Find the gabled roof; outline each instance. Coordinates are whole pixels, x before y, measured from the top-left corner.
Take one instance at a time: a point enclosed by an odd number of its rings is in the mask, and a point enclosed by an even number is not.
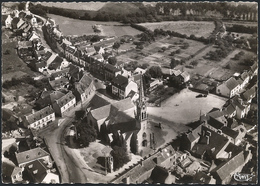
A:
[[[119,74],[118,76],[117,74],[116,78],[115,76],[111,82],[112,84],[116,86],[121,88],[125,88],[128,84],[128,78],[125,77]]]
[[[72,100],[76,98],[75,97],[70,90],[67,94],[57,100],[56,99],[56,103],[57,103],[59,107],[62,107]]]
[[[36,160],[30,163],[25,166],[25,169],[28,171],[29,175],[33,176],[34,183],[41,183],[43,181],[47,174],[48,173],[47,170],[49,170],[48,165],[43,161],[45,160]]]
[[[207,123],[209,124],[207,125],[210,125],[216,129],[221,129],[224,125],[224,124],[212,117],[210,117]]]
[[[29,124],[31,124],[42,119],[43,118],[44,118],[49,115],[54,113],[53,108],[52,110],[51,106],[48,106],[44,108],[38,111],[37,111],[34,113],[27,116],[25,116],[27,121],[28,121]]]
[[[253,86],[253,87],[243,93],[242,93],[241,97],[246,101],[250,101],[249,100],[255,97],[256,93],[256,86]]]
[[[181,73],[180,76],[181,76],[185,79],[189,77],[190,76],[188,72],[185,71]]]
[[[76,51],[76,49],[72,47],[68,46],[66,47],[66,51],[70,53],[70,54],[74,54]]]
[[[222,111],[226,114],[224,115],[229,115],[233,114],[236,110],[235,106],[232,104],[230,104]]]
[[[253,62],[255,63],[250,67],[252,72],[254,72],[257,68],[257,62]]]
[[[232,90],[238,86],[239,84],[235,78],[233,77],[231,77],[231,78],[224,82],[224,83],[229,90]]]
[[[89,88],[89,87],[93,80],[92,78],[85,74],[83,76],[78,83],[75,83],[75,88],[80,94],[84,93],[87,88]]]
[[[69,82],[68,78],[64,77],[62,77],[60,78],[55,80],[49,81],[50,84],[53,89],[55,90],[60,87],[65,85],[69,84]]]
[[[179,76],[182,72],[179,70],[171,69],[171,73],[176,76]]]
[[[58,56],[56,56],[56,57],[51,63],[49,66],[49,69],[56,69],[60,67],[63,61],[63,58],[62,58]]]
[[[201,125],[198,126],[198,127],[193,130],[189,133],[187,134],[187,138],[188,138],[190,142],[192,142],[199,138],[200,137],[201,129]]]
[[[197,183],[198,185],[198,183],[209,184],[209,183],[211,179],[212,178],[205,173],[203,172],[196,172],[196,173],[193,177],[193,183]]]
[[[114,73],[119,71],[121,70],[108,63],[104,65],[104,69],[110,72]]]
[[[224,126],[224,127],[221,128],[221,131],[228,136],[229,136],[234,139],[239,135],[239,132],[237,131],[235,131],[230,128]]]
[[[245,160],[244,161],[244,156],[242,152],[237,155],[231,158],[227,161],[222,163],[222,164],[217,167],[216,168],[213,172],[214,172],[218,175],[221,180],[224,180],[231,175],[229,174],[235,171],[235,170],[243,164]]]
[[[20,19],[16,17],[14,18],[13,19],[11,23],[12,27],[12,28],[16,29],[17,27],[17,25]]]
[[[33,47],[33,42],[31,41],[19,41],[18,44],[18,49],[22,48],[26,48]]]
[[[57,77],[64,76],[69,72],[69,68],[66,68],[60,71],[55,72],[51,74],[51,78],[54,79]]]
[[[151,179],[152,179],[154,183],[165,183],[166,178],[169,176],[168,170],[160,166],[156,166],[152,171],[151,175]]]
[[[248,72],[244,71],[241,75],[242,76],[240,76],[242,80],[244,80],[249,77],[249,76]]]
[[[137,67],[134,71],[133,73],[136,74],[144,74],[146,71],[146,69],[144,69]]]
[[[41,148],[40,147],[36,147],[38,148],[31,149],[27,151],[21,152],[16,154],[16,158],[18,163],[18,165],[25,163],[26,163],[42,158],[50,155],[50,154]]]

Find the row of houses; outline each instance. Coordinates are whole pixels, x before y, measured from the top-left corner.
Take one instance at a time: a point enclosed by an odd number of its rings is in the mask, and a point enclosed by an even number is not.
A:
[[[226,97],[231,98],[236,95],[240,93],[243,88],[247,85],[251,78],[252,79],[257,73],[257,62],[255,62],[250,68],[248,71],[245,71],[240,74],[239,73],[233,74],[235,75],[229,78],[229,79],[225,81],[221,84],[216,87],[216,94]]]

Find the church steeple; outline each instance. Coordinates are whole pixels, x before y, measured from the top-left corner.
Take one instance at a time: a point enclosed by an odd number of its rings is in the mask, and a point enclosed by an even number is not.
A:
[[[141,74],[140,84],[139,89],[139,97],[137,105],[137,115],[138,119],[140,122],[146,120],[147,118],[147,114],[146,110],[147,111],[145,98],[144,94],[143,81],[143,75]]]

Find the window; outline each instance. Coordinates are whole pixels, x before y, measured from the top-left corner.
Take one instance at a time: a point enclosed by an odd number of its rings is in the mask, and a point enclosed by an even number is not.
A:
[[[145,132],[143,134],[143,138],[146,139],[146,135],[147,136]]]

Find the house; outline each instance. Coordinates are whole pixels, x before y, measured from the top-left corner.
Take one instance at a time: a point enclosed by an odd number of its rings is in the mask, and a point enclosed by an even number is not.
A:
[[[52,73],[50,77],[50,80],[55,80],[59,79],[63,77],[67,77],[69,72],[69,68],[67,68],[63,69],[63,70]]]
[[[192,183],[199,184],[216,184],[216,180],[214,179],[212,175],[207,174],[203,172],[198,172],[193,176],[193,180]]]
[[[3,183],[13,183],[11,184],[17,183],[15,184],[20,183],[24,182],[23,181],[22,175],[23,171],[23,168],[17,167],[10,164],[6,162],[2,162],[2,179]]]
[[[154,89],[160,85],[164,84],[162,83],[164,82],[158,79],[156,79],[150,83],[149,88],[150,91],[154,90]]]
[[[236,108],[233,104],[229,104],[229,105],[223,108],[223,112],[226,117],[228,118],[232,118],[236,116]]]
[[[166,184],[173,184],[175,183],[175,179],[176,179],[174,175],[171,174],[171,172],[164,168],[160,166],[156,166],[152,171],[150,179],[152,180],[153,184],[159,184],[157,183]]]
[[[225,148],[226,148],[229,143],[229,142],[228,138],[225,137],[217,132],[211,127],[209,128],[208,126],[204,125],[202,125],[201,135],[199,140],[198,143],[195,144],[191,150],[191,153],[196,157],[203,159],[210,157],[210,159],[217,159],[222,156],[223,153]]]
[[[241,85],[241,88],[244,88],[249,81],[250,80],[250,76],[247,71],[244,71],[240,76],[241,80],[243,81]]]
[[[41,72],[42,73],[46,68],[47,70],[47,62],[44,60],[42,60],[38,61],[34,60],[30,62],[29,65],[34,71]]]
[[[145,74],[146,70],[147,69],[143,69],[138,67],[134,70],[133,74]]]
[[[33,41],[35,39],[40,39],[40,38],[36,32],[34,31],[33,31],[28,35],[27,39],[30,41]]]
[[[41,148],[39,147],[32,149],[22,152],[16,153],[16,157],[17,161],[19,167],[22,168],[26,166],[26,164],[30,163],[36,160],[40,160],[40,159],[44,160],[49,163],[47,164],[52,164],[51,157],[50,159],[50,154]]]
[[[65,50],[65,56],[67,60],[72,61],[77,61],[77,57],[74,56],[75,52],[76,52],[76,48],[72,46],[67,46]]]
[[[228,100],[226,104],[228,105],[232,105],[236,110],[236,115],[234,116],[238,119],[241,119],[245,117],[248,113],[250,109],[250,104],[243,102],[243,101],[240,97],[236,96],[234,97],[229,100]]]
[[[46,107],[50,105],[53,105],[55,101],[64,96],[65,94],[59,91],[50,91],[44,90],[41,94],[39,98],[39,99],[36,100],[35,104],[37,108],[41,109]]]
[[[257,62],[253,62],[255,63],[250,67],[250,71],[254,74],[252,76],[256,75],[258,70],[258,67]]]
[[[235,172],[240,172],[245,164],[245,160],[244,151],[240,149],[232,150],[232,147],[234,148],[234,146],[228,146],[228,147],[226,148],[231,150],[227,150],[229,155],[229,156],[228,160],[222,163],[212,170],[211,173],[216,180],[216,183],[219,184],[229,184]]]
[[[56,100],[53,104],[53,108],[56,114],[62,117],[67,113],[65,112],[68,112],[71,108],[76,106],[76,99],[74,95],[73,95],[71,91],[70,90],[67,94]]]
[[[119,74],[111,81],[112,87],[112,94],[116,96],[121,99],[123,99],[127,97],[127,96],[130,92],[132,90],[136,92],[138,92],[138,86],[135,82],[131,81],[129,83],[128,78],[127,78]]]
[[[178,77],[182,72],[179,70],[174,69],[170,69],[170,75],[175,75],[173,76]]]
[[[104,65],[104,70],[105,80],[109,81],[111,80],[121,73],[121,70],[108,63]]]
[[[60,70],[61,70],[61,69],[63,65],[62,66],[63,60],[64,59],[58,56],[56,56],[54,60],[50,63],[49,68],[51,70],[57,70],[55,71]]]
[[[32,58],[33,54],[33,42],[31,41],[18,41],[18,42],[17,50],[19,57],[23,58],[28,56]]]
[[[13,18],[10,16],[12,15],[8,15],[4,21],[4,23],[5,27],[11,29],[12,27],[12,23],[11,25]]]
[[[29,163],[25,166],[25,170],[27,173],[29,177],[31,182],[34,183],[55,184],[56,184],[60,183],[59,174],[58,176],[57,172],[55,168],[52,168],[52,165],[42,159],[38,159]]]
[[[206,121],[210,120],[210,118],[215,118],[213,119],[217,120],[222,123],[226,126],[227,126],[227,119],[225,118],[226,112],[221,109],[221,110],[217,108],[214,108],[206,114],[201,116],[201,120]]]
[[[77,102],[81,101],[83,104],[87,99],[91,99],[95,94],[96,87],[95,89],[95,87],[93,78],[86,74],[84,74],[80,80],[80,81],[75,83],[74,86],[74,90],[73,92],[76,98],[76,99]]]
[[[105,51],[103,47],[101,46],[94,46],[94,48],[96,52],[96,54],[101,54],[101,55],[105,53]]]
[[[190,151],[199,140],[200,139],[201,131],[201,126],[203,125],[199,125],[198,127],[191,131],[185,132],[187,133],[182,134],[181,139],[180,149],[182,150],[186,150]]]
[[[256,96],[257,89],[256,91],[257,87],[255,86],[252,87],[244,92],[243,94],[242,92],[241,98],[247,103],[251,103],[252,99]]]
[[[23,19],[20,19],[18,23],[17,24],[17,29],[23,29],[22,27],[24,24],[26,28],[27,24]]]
[[[55,119],[55,115],[53,110],[50,105],[40,110],[35,112],[34,109],[32,113],[32,114],[25,116],[25,123],[28,128],[38,130],[43,128],[51,124]]]
[[[84,72],[83,68],[81,68],[75,65],[71,64],[70,64],[68,68],[69,68],[69,70],[68,74],[69,80],[73,81],[71,82],[76,82],[80,81],[80,80],[84,74]]]
[[[11,22],[11,27],[13,31],[15,31],[19,28],[18,27],[17,25],[20,20],[18,17],[14,17],[12,21]]]
[[[62,89],[66,88],[64,89],[68,88],[69,84],[69,79],[66,77],[62,77],[54,80],[49,80],[49,83],[53,90],[58,90]]]
[[[91,56],[95,54],[96,52],[95,48],[92,46],[88,46],[90,47],[86,47],[85,50],[88,56]]]
[[[181,73],[178,77],[179,77],[181,81],[185,83],[190,80],[190,76],[188,72],[185,71]]]
[[[216,92],[217,94],[227,97],[231,98],[232,97],[239,92],[241,87],[240,85],[234,77],[232,77],[230,78],[218,86],[217,85]]]

